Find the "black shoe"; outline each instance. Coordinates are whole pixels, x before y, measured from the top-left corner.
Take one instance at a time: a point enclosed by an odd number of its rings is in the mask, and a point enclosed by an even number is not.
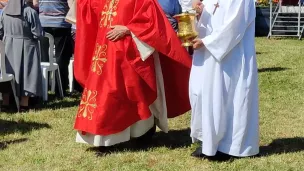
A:
[[[209,160],[210,161],[214,161],[223,162],[232,160],[238,158],[218,151],[217,152],[215,156],[206,156],[206,155],[202,153],[202,147],[199,147],[190,155],[197,158],[205,158]]]
[[[233,160],[238,158],[239,157],[235,157],[221,152],[217,151],[216,155],[208,158],[210,159],[208,160],[213,161],[222,162],[229,161]]]
[[[98,147],[96,152],[95,153],[96,157],[103,157],[110,154],[111,152],[111,148],[113,147],[109,147],[101,146],[99,147]]]
[[[202,147],[198,147],[191,155],[192,157],[201,158],[207,158],[207,156],[206,155],[202,153]]]
[[[9,112],[10,110],[10,106],[8,105],[1,105],[1,112]]]
[[[40,97],[30,97],[29,102],[29,107],[34,108],[38,107],[40,105],[40,101],[42,101],[38,98]]]
[[[29,112],[29,107],[27,106],[20,106],[20,111],[18,112],[22,113],[26,113]]]
[[[141,143],[145,143],[150,142],[152,138],[156,132],[156,125],[155,125],[143,135],[137,138],[137,141]]]

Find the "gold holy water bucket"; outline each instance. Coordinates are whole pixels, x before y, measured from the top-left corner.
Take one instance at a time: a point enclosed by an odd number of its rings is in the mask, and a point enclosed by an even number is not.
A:
[[[181,13],[183,14],[176,15],[173,17],[177,20],[178,24],[178,32],[177,34],[179,38],[180,38],[182,42],[182,46],[186,47],[190,47],[193,46],[192,41],[192,40],[198,36],[198,33],[195,28],[195,20],[196,14],[188,13]]]

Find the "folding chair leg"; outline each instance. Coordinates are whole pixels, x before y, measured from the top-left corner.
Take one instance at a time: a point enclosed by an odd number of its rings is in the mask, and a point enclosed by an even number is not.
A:
[[[48,73],[47,69],[43,68],[42,74],[43,74],[42,84],[43,88],[42,86],[43,92],[43,101],[47,101],[48,99]]]
[[[73,60],[70,60],[70,63],[68,67],[69,67],[69,91],[72,92],[73,92],[74,88],[74,82],[73,67]]]
[[[51,81],[52,79],[51,86],[51,91],[54,92],[55,92],[55,78],[56,80],[55,75],[55,71],[51,71]]]
[[[19,98],[16,93],[15,80],[16,79],[13,79],[9,82],[11,82],[11,85],[13,93],[17,108],[18,112],[20,111],[20,107]]]
[[[60,96],[62,99],[64,97],[62,85],[61,80],[59,67],[55,72],[55,74],[58,85]]]

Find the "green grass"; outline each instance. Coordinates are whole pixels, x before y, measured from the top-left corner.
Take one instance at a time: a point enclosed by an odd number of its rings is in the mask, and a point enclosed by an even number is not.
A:
[[[216,171],[221,170],[230,171],[234,170],[247,171],[251,170],[268,171],[304,171],[304,41],[289,39],[273,39],[257,38],[256,44],[258,56],[260,96],[260,135],[261,157],[242,159],[220,163],[197,159],[190,157],[191,152],[195,149],[196,145],[192,145],[189,135],[189,127],[190,115],[186,114],[180,117],[170,120],[171,131],[167,135],[159,131],[155,137],[153,144],[141,147],[136,147],[133,141],[116,147],[99,157],[95,156],[98,150],[87,145],[75,143],[75,132],[73,128],[73,124],[78,102],[77,97],[64,99],[63,101],[53,100],[42,109],[38,111],[33,111],[28,114],[10,114],[0,113],[0,171],[7,171],[21,170],[26,171],[45,170],[49,171],[66,170],[82,170],[87,171],[98,170],[103,171],[108,170],[135,171],[139,170],[172,171]]]

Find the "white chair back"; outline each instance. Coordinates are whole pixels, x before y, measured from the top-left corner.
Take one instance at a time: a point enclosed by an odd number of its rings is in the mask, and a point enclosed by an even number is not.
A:
[[[48,54],[49,58],[50,67],[52,67],[54,62],[54,38],[51,34],[47,33],[45,33],[45,38],[46,36],[49,40],[49,51],[48,49],[49,56]]]
[[[7,76],[6,71],[5,56],[5,46],[4,42],[0,41],[0,78],[4,78],[3,79]]]

